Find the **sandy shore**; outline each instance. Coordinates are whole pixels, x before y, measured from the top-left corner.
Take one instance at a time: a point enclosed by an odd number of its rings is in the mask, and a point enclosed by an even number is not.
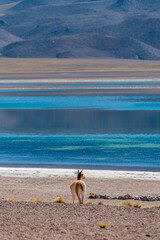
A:
[[[0,177],[0,183],[1,187],[0,196],[0,239],[7,240],[34,239],[38,240],[41,239],[45,240],[56,239],[54,240],[62,239],[66,240],[75,239],[139,239],[160,239],[160,222],[159,220],[160,208],[152,208],[151,205],[160,205],[160,202],[141,202],[142,208],[117,207],[122,200],[101,200],[105,205],[98,205],[99,199],[93,199],[93,204],[78,205],[78,204],[73,205],[69,187],[70,183],[76,176],[71,177],[32,178],[14,177]],[[140,195],[151,196],[156,196],[160,195],[159,181],[153,180],[123,179],[87,178],[85,181],[87,186],[87,190],[85,202],[87,202],[89,193],[92,192],[99,194],[106,194],[114,197],[119,195],[130,194],[134,196]],[[53,199],[60,195],[68,202],[67,204],[53,203]],[[31,198],[35,198],[43,200],[43,202],[22,202]],[[99,227],[99,222],[108,222],[108,227],[104,229]],[[16,202],[5,201],[9,198],[15,199]]]
[[[27,200],[33,198],[41,199],[45,202],[52,202],[54,198],[58,196],[62,196],[66,201],[71,203],[72,199],[69,186],[71,182],[75,179],[75,176],[71,177],[65,177],[65,178],[56,176],[58,177],[42,178],[33,178],[25,177],[27,178],[19,177],[0,177],[0,183],[1,187],[0,196],[0,200],[7,200],[9,197],[18,201]],[[146,180],[123,178],[119,179],[107,178],[87,178],[85,180],[87,187],[86,197],[86,201],[88,201],[88,197],[90,193],[100,194],[104,195],[108,195],[112,197],[116,197],[122,195],[129,194],[133,196],[160,196],[159,180]],[[119,202],[119,200],[107,200],[103,199],[104,203],[107,205],[117,205]],[[148,206],[154,205],[152,202],[143,202],[143,205]],[[93,199],[93,203],[98,203],[100,199]],[[154,204],[158,204],[158,202],[154,202]]]
[[[91,95],[129,95],[160,94],[160,90],[159,85],[155,84],[159,82],[160,76],[160,61],[146,61],[114,59],[22,59],[0,58],[0,96],[68,96],[72,95],[76,96]],[[118,80],[118,86],[113,84]],[[149,81],[150,85],[143,84]],[[126,85],[120,84],[126,81]],[[108,81],[111,85],[107,85]],[[133,87],[132,81],[135,83]]]

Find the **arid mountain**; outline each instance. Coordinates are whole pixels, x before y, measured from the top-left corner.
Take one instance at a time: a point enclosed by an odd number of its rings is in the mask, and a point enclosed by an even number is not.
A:
[[[152,0],[154,1],[146,0],[118,0],[113,4],[112,4],[110,8],[113,10],[122,11],[127,11],[132,12],[130,11],[137,13],[135,12],[144,11],[144,12],[151,11],[157,11],[157,7],[158,9],[160,6],[160,1],[158,0]]]
[[[10,57],[62,57],[69,58],[108,57],[134,59],[159,60],[160,56],[160,0],[81,0],[25,0],[21,1],[7,0],[8,1],[0,0],[0,50],[1,56]]]
[[[16,36],[15,36],[12,34],[0,28],[0,48],[1,48],[14,42],[18,42],[22,40],[18,37]]]

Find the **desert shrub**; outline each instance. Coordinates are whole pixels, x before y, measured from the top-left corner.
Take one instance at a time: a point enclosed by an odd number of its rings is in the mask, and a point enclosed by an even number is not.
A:
[[[118,204],[118,206],[127,207],[133,207],[133,203],[132,202],[128,200],[129,201],[124,201]]]
[[[125,207],[131,207],[140,208],[143,206],[139,203],[133,203],[132,201],[129,200],[121,202],[118,206]]]
[[[43,202],[43,200],[34,198],[31,198],[27,201],[32,202]]]
[[[89,194],[89,197],[87,198],[95,198],[95,194]]]
[[[100,228],[107,228],[108,227],[108,223],[106,222],[100,222],[99,224]]]
[[[98,205],[104,205],[104,202],[100,201],[99,203],[98,201]]]
[[[93,204],[93,202],[91,200],[86,203],[87,204]]]
[[[10,202],[16,202],[16,200],[11,198],[8,198],[7,201]]]
[[[160,208],[160,205],[153,205],[152,208]]]
[[[62,198],[64,197],[59,196],[61,197],[57,197],[52,201],[55,203],[66,203],[66,201]]]
[[[137,202],[138,203],[134,203],[133,206],[133,207],[137,208],[141,208],[143,206],[141,204]]]

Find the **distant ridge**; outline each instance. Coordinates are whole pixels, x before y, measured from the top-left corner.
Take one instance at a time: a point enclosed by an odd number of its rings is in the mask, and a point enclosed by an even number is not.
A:
[[[0,0],[0,5],[3,5],[3,4],[9,4],[10,3],[16,2],[16,0]],[[17,0],[17,1],[19,1]]]
[[[116,10],[120,11],[125,10],[125,11],[129,10],[131,11],[135,11],[135,12],[140,10],[151,11],[155,10],[156,12],[156,8],[159,7],[160,7],[160,1],[158,0],[151,1],[149,0],[118,0],[110,7],[112,10]]]
[[[12,11],[15,11],[26,10],[33,7],[44,5],[52,4],[54,1],[55,0],[24,0],[22,1],[14,7],[13,6]]]
[[[18,42],[23,40],[22,39],[4,30],[0,28],[0,48],[1,48],[5,46],[14,42]]]
[[[109,57],[132,59],[160,60],[160,0],[155,0],[152,2],[148,0],[66,0],[22,0],[14,6],[6,11],[5,15],[0,16],[0,50],[1,56],[8,57],[35,57],[40,58],[46,57],[69,58],[86,58],[90,57],[101,58]],[[18,2],[13,0],[7,0],[8,3]],[[5,0],[0,0],[2,8]]]

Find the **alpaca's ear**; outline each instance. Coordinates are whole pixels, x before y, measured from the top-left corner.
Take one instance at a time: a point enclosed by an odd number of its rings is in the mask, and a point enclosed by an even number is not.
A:
[[[82,173],[84,171],[82,170],[79,172]]]
[[[77,172],[79,175],[79,170]]]

